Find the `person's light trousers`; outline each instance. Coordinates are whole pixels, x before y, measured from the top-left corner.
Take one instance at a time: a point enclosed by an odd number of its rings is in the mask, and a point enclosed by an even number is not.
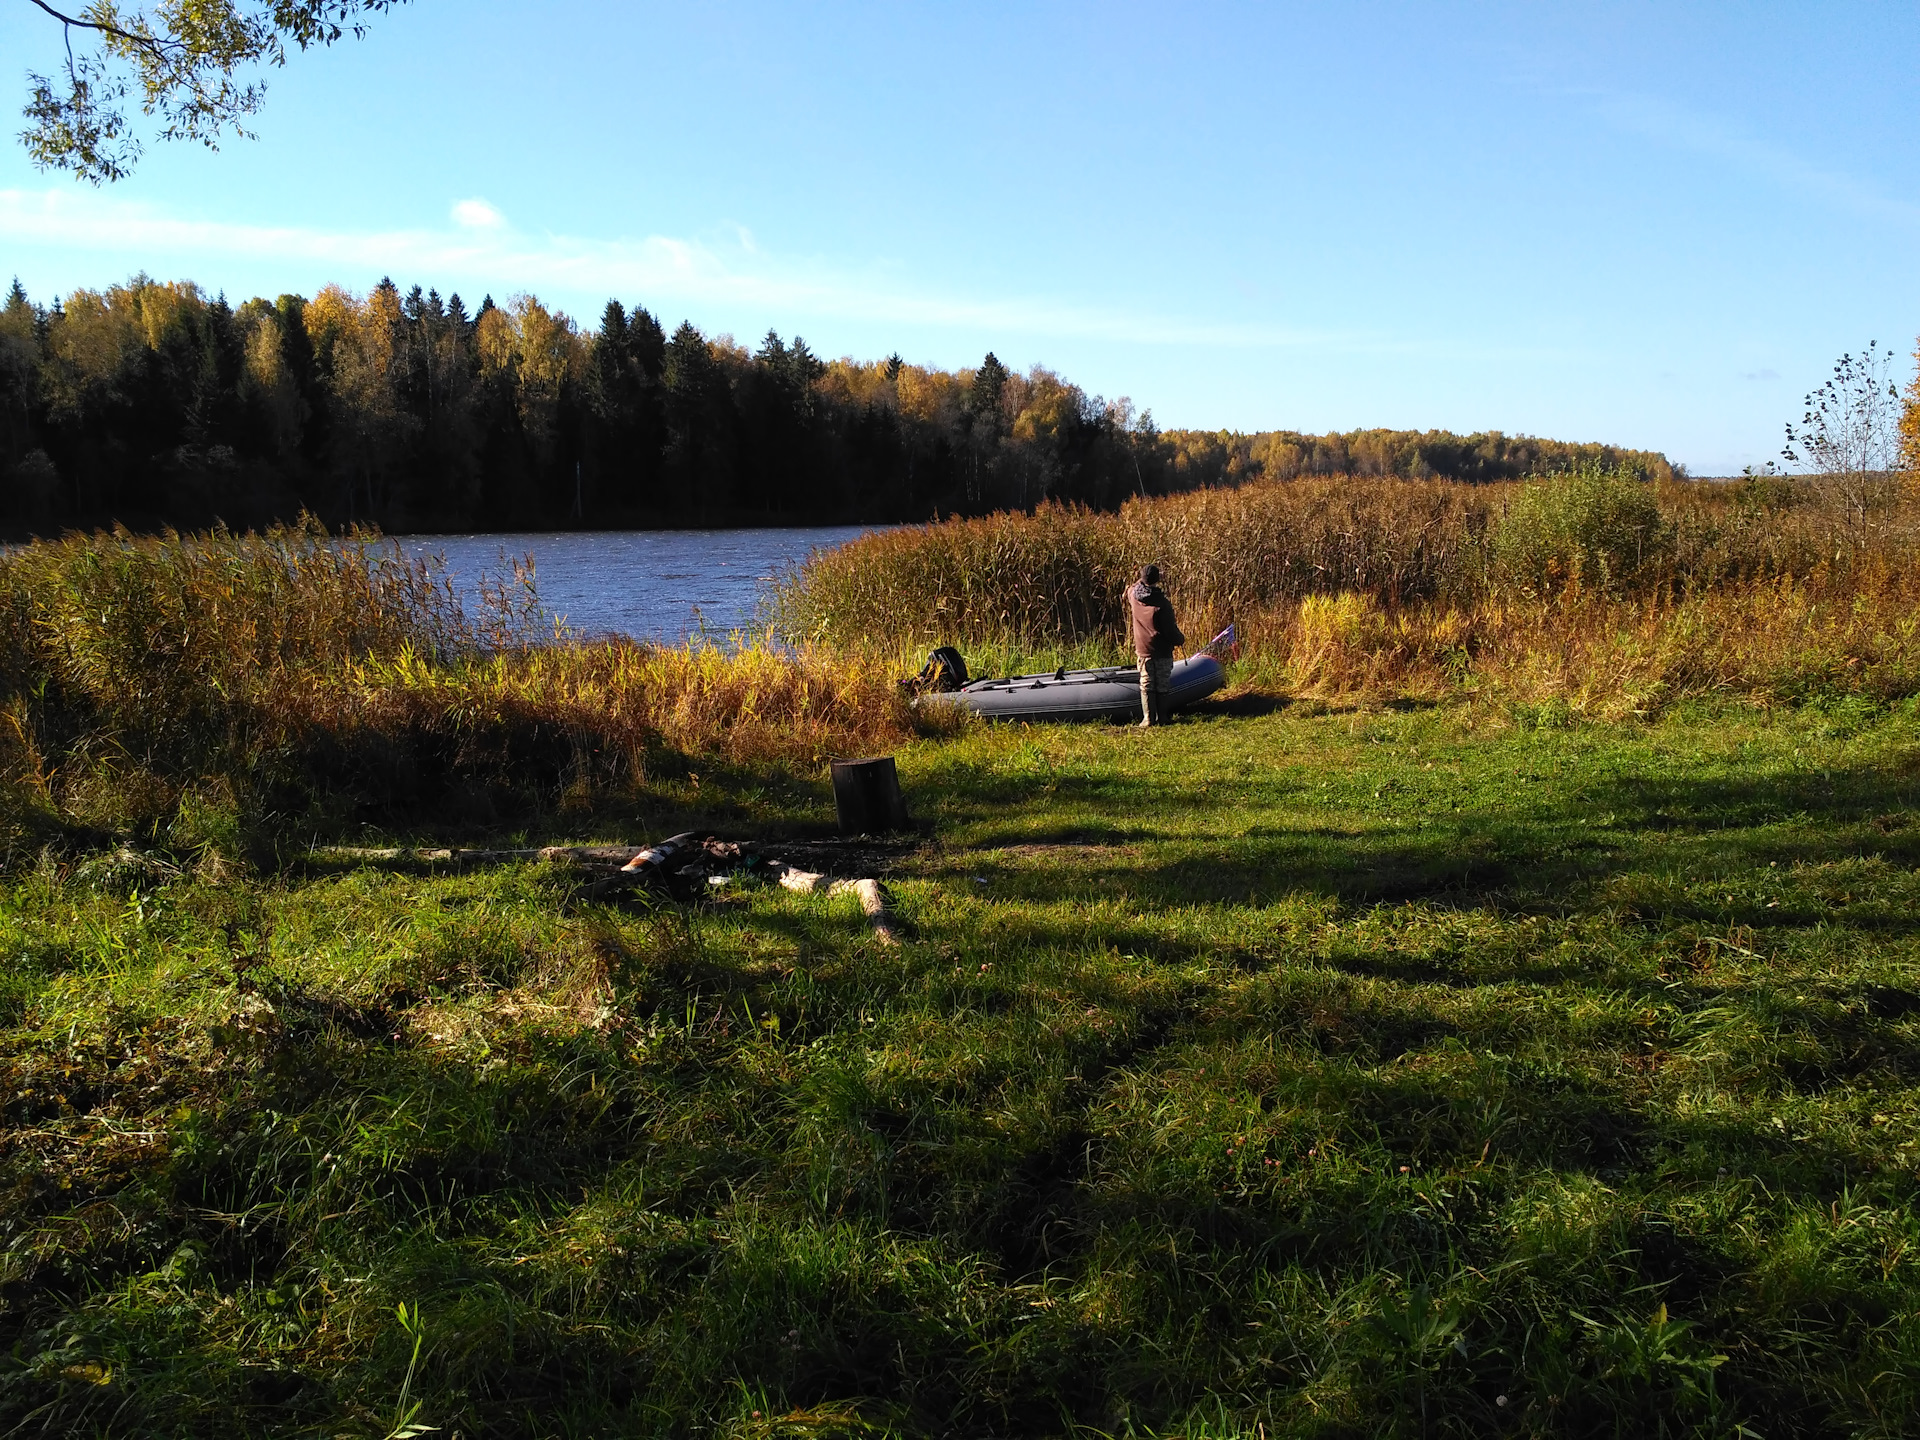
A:
[[[1166,720],[1166,702],[1171,682],[1171,674],[1174,662],[1171,658],[1162,659],[1142,658],[1139,662],[1140,681],[1143,713],[1140,725],[1146,726],[1162,723]]]

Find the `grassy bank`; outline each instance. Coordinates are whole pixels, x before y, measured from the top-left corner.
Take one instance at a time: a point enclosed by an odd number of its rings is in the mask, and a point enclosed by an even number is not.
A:
[[[1057,509],[885,533],[814,559],[784,587],[776,608],[791,645],[779,650],[666,649],[622,643],[544,645],[531,591],[506,585],[464,612],[439,573],[364,535],[337,541],[314,529],[150,539],[106,534],[31,545],[0,556],[0,852],[21,861],[49,842],[73,850],[127,839],[188,858],[210,849],[269,868],[312,842],[377,827],[488,826],[562,834],[599,815],[645,819],[677,783],[725,769],[770,787],[832,755],[884,750],[923,729],[892,683],[937,642],[960,641],[980,674],[1124,659],[1115,613],[1126,578],[1147,555],[1166,563],[1186,627],[1196,641],[1231,621],[1241,637],[1240,690],[1336,703],[1473,698],[1548,718],[1650,716],[1679,701],[1735,699],[1764,708],[1820,696],[1892,700],[1920,691],[1920,496],[1776,477],[1736,486],[1655,488],[1603,471],[1516,486],[1310,480],[1133,503],[1116,515]]]
[[[1902,1434],[1920,1403],[1915,1077],[1916,714],[1856,701],[1789,712],[1679,712],[1654,725],[1529,729],[1476,707],[1320,714],[1228,712],[1166,732],[985,729],[900,750],[908,794],[932,841],[893,884],[913,938],[878,948],[850,902],[744,887],[695,910],[619,910],[588,903],[566,869],[306,865],[247,881],[132,853],[46,860],[9,877],[0,904],[6,1082],[0,1415],[27,1434],[387,1434],[406,1418],[457,1435],[1146,1434]],[[803,826],[828,812],[817,780],[776,794],[718,778],[662,795],[662,826],[724,813],[743,831]]]
[[[1662,494],[1597,475],[1550,490],[1304,485],[1129,509],[1117,522],[1065,511],[882,536],[806,572],[787,602],[850,605],[791,652],[532,645],[524,592],[464,614],[433,575],[363,537],[76,538],[0,558],[0,1431],[68,1435],[796,1435],[1905,1434],[1920,1400],[1916,893],[1920,675],[1909,507],[1810,487]],[[923,841],[890,880],[909,938],[882,947],[851,902],[738,883],[695,905],[614,905],[567,865],[330,859],[313,841],[634,841],[697,826],[742,836],[806,835],[828,824],[827,756],[896,753]],[[921,735],[891,682],[935,619],[990,667],[1109,654],[1103,606],[1143,552],[1168,560],[1191,631],[1231,617],[1247,639],[1232,688],[1194,723],[1159,732],[954,726]]]

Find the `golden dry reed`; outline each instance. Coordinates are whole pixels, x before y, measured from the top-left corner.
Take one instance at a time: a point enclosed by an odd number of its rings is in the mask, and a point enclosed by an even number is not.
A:
[[[433,664],[414,652],[359,661],[304,687],[297,701],[312,724],[333,725],[359,720],[394,733],[435,733],[447,741],[452,764],[484,768],[507,757],[490,749],[542,730],[559,741],[580,774],[645,776],[650,756],[709,757],[737,763],[811,763],[898,741],[910,732],[911,713],[889,667],[864,659],[806,651],[783,653],[763,648],[661,647],[617,640],[526,647],[452,664]]]
[[[503,586],[469,615],[435,569],[366,534],[333,537],[310,525],[254,535],[72,536],[0,555],[0,852],[52,833],[104,833],[230,845],[248,825],[279,831],[428,818],[476,791],[502,819],[628,796],[713,764],[813,768],[830,756],[881,751],[923,727],[892,682],[918,650],[957,640],[982,664],[1050,653],[1076,661],[1122,656],[1120,594],[1143,561],[1161,562],[1193,642],[1232,621],[1243,642],[1235,686],[1327,700],[1470,695],[1569,716],[1648,714],[1683,697],[1727,695],[1769,705],[1826,693],[1888,698],[1920,693],[1920,494],[1885,477],[1653,486],[1594,470],[1515,486],[1318,478],[1130,503],[1115,515],[1060,507],[881,533],[812,560],[784,583],[775,605],[783,646],[661,648],[627,642],[567,643],[540,636],[531,592]]]
[[[284,826],[430,815],[450,796],[482,791],[508,800],[514,813],[538,813],[584,795],[637,794],[657,775],[681,775],[710,763],[811,766],[831,756],[882,749],[910,733],[912,714],[882,661],[796,650],[663,648],[624,642],[534,644],[537,608],[508,587],[470,616],[435,569],[366,534],[334,538],[309,525],[255,535],[73,536],[0,555],[0,850],[63,827],[177,838],[183,812],[225,811]]]
[[[903,642],[957,640],[1067,643],[1118,630],[1121,594],[1141,564],[1153,558],[1176,577],[1177,597],[1190,611],[1229,613],[1272,600],[1328,591],[1357,590],[1395,603],[1441,593],[1464,564],[1463,549],[1484,520],[1491,492],[1442,483],[1306,480],[1129,502],[1115,515],[1062,506],[883,532],[815,557],[784,583],[776,609],[779,626],[790,636],[844,645],[877,635]]]
[[[1231,621],[1242,643],[1236,685],[1325,699],[1473,693],[1600,716],[1648,712],[1681,697],[1734,693],[1767,702],[1832,691],[1890,696],[1920,691],[1913,616],[1920,593],[1920,494],[1889,477],[1763,478],[1731,483],[1650,485],[1618,472],[1591,470],[1508,486],[1343,478],[1270,483],[1130,503],[1114,515],[1058,507],[881,533],[815,558],[784,582],[775,613],[784,632],[853,651],[889,649],[897,662],[936,643],[958,643],[972,654],[1123,654],[1121,594],[1141,563],[1159,561],[1193,644]]]

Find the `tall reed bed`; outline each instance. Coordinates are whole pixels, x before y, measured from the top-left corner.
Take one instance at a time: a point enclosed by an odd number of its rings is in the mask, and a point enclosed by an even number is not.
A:
[[[776,624],[786,635],[846,644],[867,640],[1070,643],[1119,630],[1122,592],[1140,565],[1152,559],[1168,571],[1176,600],[1191,614],[1234,615],[1313,595],[1360,594],[1390,611],[1433,603],[1464,605],[1502,596],[1582,593],[1698,593],[1731,582],[1845,570],[1867,556],[1909,555],[1920,537],[1920,500],[1893,494],[1864,523],[1821,481],[1766,477],[1750,484],[1652,486],[1613,472],[1589,471],[1521,484],[1490,485],[1342,478],[1268,483],[1130,502],[1111,515],[1060,506],[888,531],[815,556],[786,578],[776,599]]]
[[[343,735],[361,727],[381,737],[412,737],[440,770],[509,781],[537,776],[577,791],[646,780],[650,773],[706,758],[737,764],[808,765],[896,741],[909,732],[912,714],[888,666],[873,658],[751,648],[661,647],[617,641],[530,647],[438,665],[415,654],[361,661],[281,697],[281,716],[308,734]]]
[[[1119,631],[1122,593],[1141,564],[1154,559],[1172,575],[1177,597],[1190,611],[1229,613],[1310,594],[1356,590],[1395,605],[1468,591],[1479,574],[1477,543],[1505,487],[1473,487],[1440,483],[1308,480],[1129,502],[1114,515],[1061,506],[878,533],[813,557],[783,582],[775,602],[776,625],[789,636],[845,645],[875,638],[908,645],[945,640],[1066,644]]]
[[[1734,582],[1692,594],[1627,597],[1590,592],[1545,600],[1491,599],[1470,606],[1428,605],[1388,610],[1362,594],[1315,596],[1258,610],[1242,627],[1247,640],[1235,679],[1242,688],[1276,690],[1314,700],[1426,698],[1472,693],[1549,713],[1606,718],[1653,713],[1677,700],[1728,696],[1764,705],[1799,702],[1818,695],[1849,694],[1882,701],[1920,693],[1920,571],[1877,563],[1837,575]]]
[[[652,776],[716,759],[739,764],[793,764],[883,745],[906,731],[910,716],[884,664],[805,652],[674,650],[624,643],[534,645],[530,596],[500,589],[476,615],[465,612],[440,570],[368,535],[331,537],[314,527],[256,535],[72,536],[0,556],[0,849],[70,826],[161,839],[225,838],[313,822],[428,815],[451,794],[484,793],[531,813],[586,794],[632,793]]]
[[[472,642],[472,630],[450,588],[432,567],[358,533],[334,540],[316,528],[290,527],[240,537],[220,530],[203,536],[139,538],[123,532],[32,543],[0,557],[0,686],[16,736],[66,744],[88,737],[139,753],[153,747],[187,756],[205,756],[229,739],[224,725],[240,707],[296,677],[327,674],[357,659],[413,653],[448,657]]]
[[[1159,561],[1193,642],[1231,621],[1241,638],[1240,685],[1319,697],[1454,693],[1464,688],[1594,713],[1623,713],[1709,692],[1788,698],[1831,688],[1905,694],[1920,688],[1911,649],[1915,559],[1920,556],[1920,498],[1890,486],[1864,511],[1840,482],[1772,477],[1734,484],[1651,486],[1619,473],[1592,470],[1513,486],[1341,479],[1266,484],[1130,503],[1114,515],[1059,508],[887,532],[813,558],[783,583],[776,614],[786,632],[905,659],[934,643],[961,643],[985,670],[1009,659],[1124,657],[1122,593],[1141,563]]]

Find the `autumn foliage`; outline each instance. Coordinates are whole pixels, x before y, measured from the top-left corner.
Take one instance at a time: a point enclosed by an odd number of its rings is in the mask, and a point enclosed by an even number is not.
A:
[[[0,311],[0,528],[19,534],[122,523],[134,529],[264,525],[311,513],[334,525],[377,523],[388,532],[769,521],[909,520],[1067,502],[1107,511],[1132,498],[1301,476],[1348,475],[1492,481],[1598,463],[1661,478],[1671,473],[1661,455],[1519,437],[1378,431],[1326,436],[1163,431],[1129,399],[1096,397],[1042,365],[1014,374],[993,355],[958,372],[887,360],[826,359],[770,331],[754,349],[683,323],[669,334],[647,309],[610,302],[592,329],[526,295],[478,305],[384,282],[362,297],[336,287],[231,306],[190,284],[139,278],[41,310],[17,286]]]

